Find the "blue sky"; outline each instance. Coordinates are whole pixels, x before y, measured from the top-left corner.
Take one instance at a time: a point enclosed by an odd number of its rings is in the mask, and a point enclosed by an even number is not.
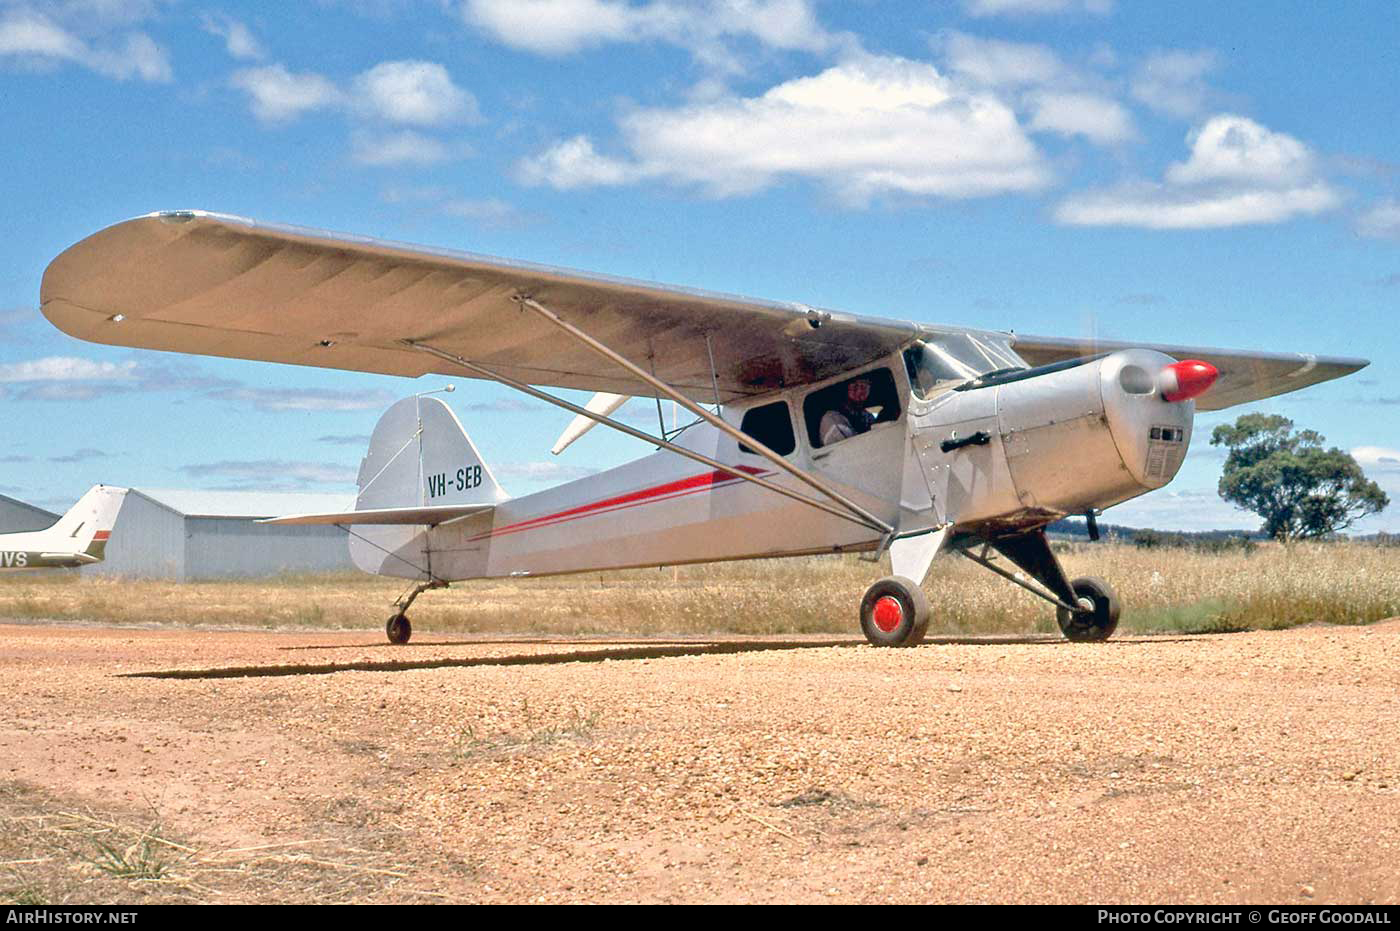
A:
[[[1362,374],[1252,407],[1288,416],[1353,452],[1398,503],[1357,529],[1400,529],[1400,339],[1394,321],[1400,294],[1400,4],[1127,3],[1122,0],[844,0],[323,0],[293,4],[0,0],[0,205],[6,234],[0,244],[0,492],[60,509],[95,481],[152,488],[256,488],[350,493],[365,438],[392,399],[442,383],[111,349],[68,339],[36,313],[41,272],[53,255],[101,227],[151,210],[197,208],[876,315],[1033,332],[1370,357]],[[569,417],[481,382],[461,381],[450,400],[508,490],[522,494],[644,453],[642,444],[595,431],[555,461],[546,451]],[[1245,410],[1202,416],[1188,464],[1169,488],[1108,512],[1114,522],[1192,529],[1256,524],[1215,497],[1221,457],[1206,441],[1210,427]]]

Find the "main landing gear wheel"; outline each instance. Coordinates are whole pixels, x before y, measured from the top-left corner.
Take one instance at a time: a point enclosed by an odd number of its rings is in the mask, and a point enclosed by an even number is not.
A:
[[[1120,604],[1116,593],[1108,583],[1098,577],[1083,577],[1072,580],[1071,586],[1081,607],[1086,610],[1079,612],[1071,612],[1063,608],[1057,608],[1057,620],[1062,633],[1068,640],[1078,642],[1093,642],[1107,640],[1117,628],[1120,614]]]
[[[406,615],[399,613],[389,618],[385,628],[388,639],[390,643],[398,645],[406,644],[410,639],[412,632],[410,621]]]
[[[862,630],[869,642],[876,646],[915,646],[924,639],[930,619],[930,612],[926,596],[920,587],[907,578],[893,575],[877,581],[865,593],[860,606],[860,621]]]

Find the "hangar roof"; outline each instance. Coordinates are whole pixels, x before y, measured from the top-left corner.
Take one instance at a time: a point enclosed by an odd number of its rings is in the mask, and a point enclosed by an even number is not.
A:
[[[26,511],[31,512],[40,517],[47,516],[57,521],[60,515],[28,502],[5,495],[0,494],[0,504],[8,505]]]
[[[132,488],[133,491],[154,502],[187,517],[243,518],[260,518],[302,513],[337,512],[354,509],[355,494],[297,493],[237,491],[185,490]]]

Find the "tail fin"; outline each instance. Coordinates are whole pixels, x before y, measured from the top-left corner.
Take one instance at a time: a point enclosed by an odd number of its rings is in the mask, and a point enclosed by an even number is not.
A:
[[[369,449],[359,469],[357,510],[447,505],[492,504],[508,499],[451,409],[437,398],[415,396],[398,401],[383,414],[372,433]]]
[[[395,403],[381,417],[372,434],[369,449],[360,467],[356,511],[481,505],[489,507],[508,498],[450,408],[436,398],[414,396]],[[431,576],[431,536],[422,526],[356,526],[350,540],[350,553],[356,565],[366,572],[424,580]]]
[[[106,546],[128,489],[101,485],[95,485],[48,530],[44,531],[46,547],[67,552],[81,553],[98,560],[104,559]]]

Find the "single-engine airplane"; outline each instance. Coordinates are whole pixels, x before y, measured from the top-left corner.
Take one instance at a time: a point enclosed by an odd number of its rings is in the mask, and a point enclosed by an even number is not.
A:
[[[1055,605],[1060,629],[1069,640],[1106,640],[1119,622],[1119,598],[1101,578],[1068,578],[1045,538],[1044,526],[1063,515],[1086,514],[1093,537],[1101,510],[1165,485],[1176,475],[1191,440],[1193,415],[1281,394],[1358,371],[1366,360],[1043,337],[852,315],[796,304],[756,300],[192,211],[156,213],[103,229],[57,256],[43,275],[41,310],[61,331],[99,343],[409,376],[442,373],[494,380],[585,418],[571,425],[556,450],[594,422],[655,444],[655,454],[577,481],[520,498],[507,497],[446,404],[420,395],[396,403],[380,419],[362,465],[355,511],[287,517],[282,522],[338,524],[350,530],[352,558],[366,571],[414,580],[385,626],[391,643],[410,639],[409,607],[422,592],[459,580],[851,551],[890,556],[893,574],[872,584],[859,603],[860,627],[873,645],[914,645],[924,637],[932,610],[921,587],[934,557],[946,549],[977,562]],[[638,395],[670,400],[697,420],[654,436],[608,416],[622,400]],[[540,386],[597,391],[587,406],[558,398]]]
[[[80,567],[102,561],[119,510],[127,492],[125,488],[95,485],[51,527],[43,530],[0,535],[0,571]]]

